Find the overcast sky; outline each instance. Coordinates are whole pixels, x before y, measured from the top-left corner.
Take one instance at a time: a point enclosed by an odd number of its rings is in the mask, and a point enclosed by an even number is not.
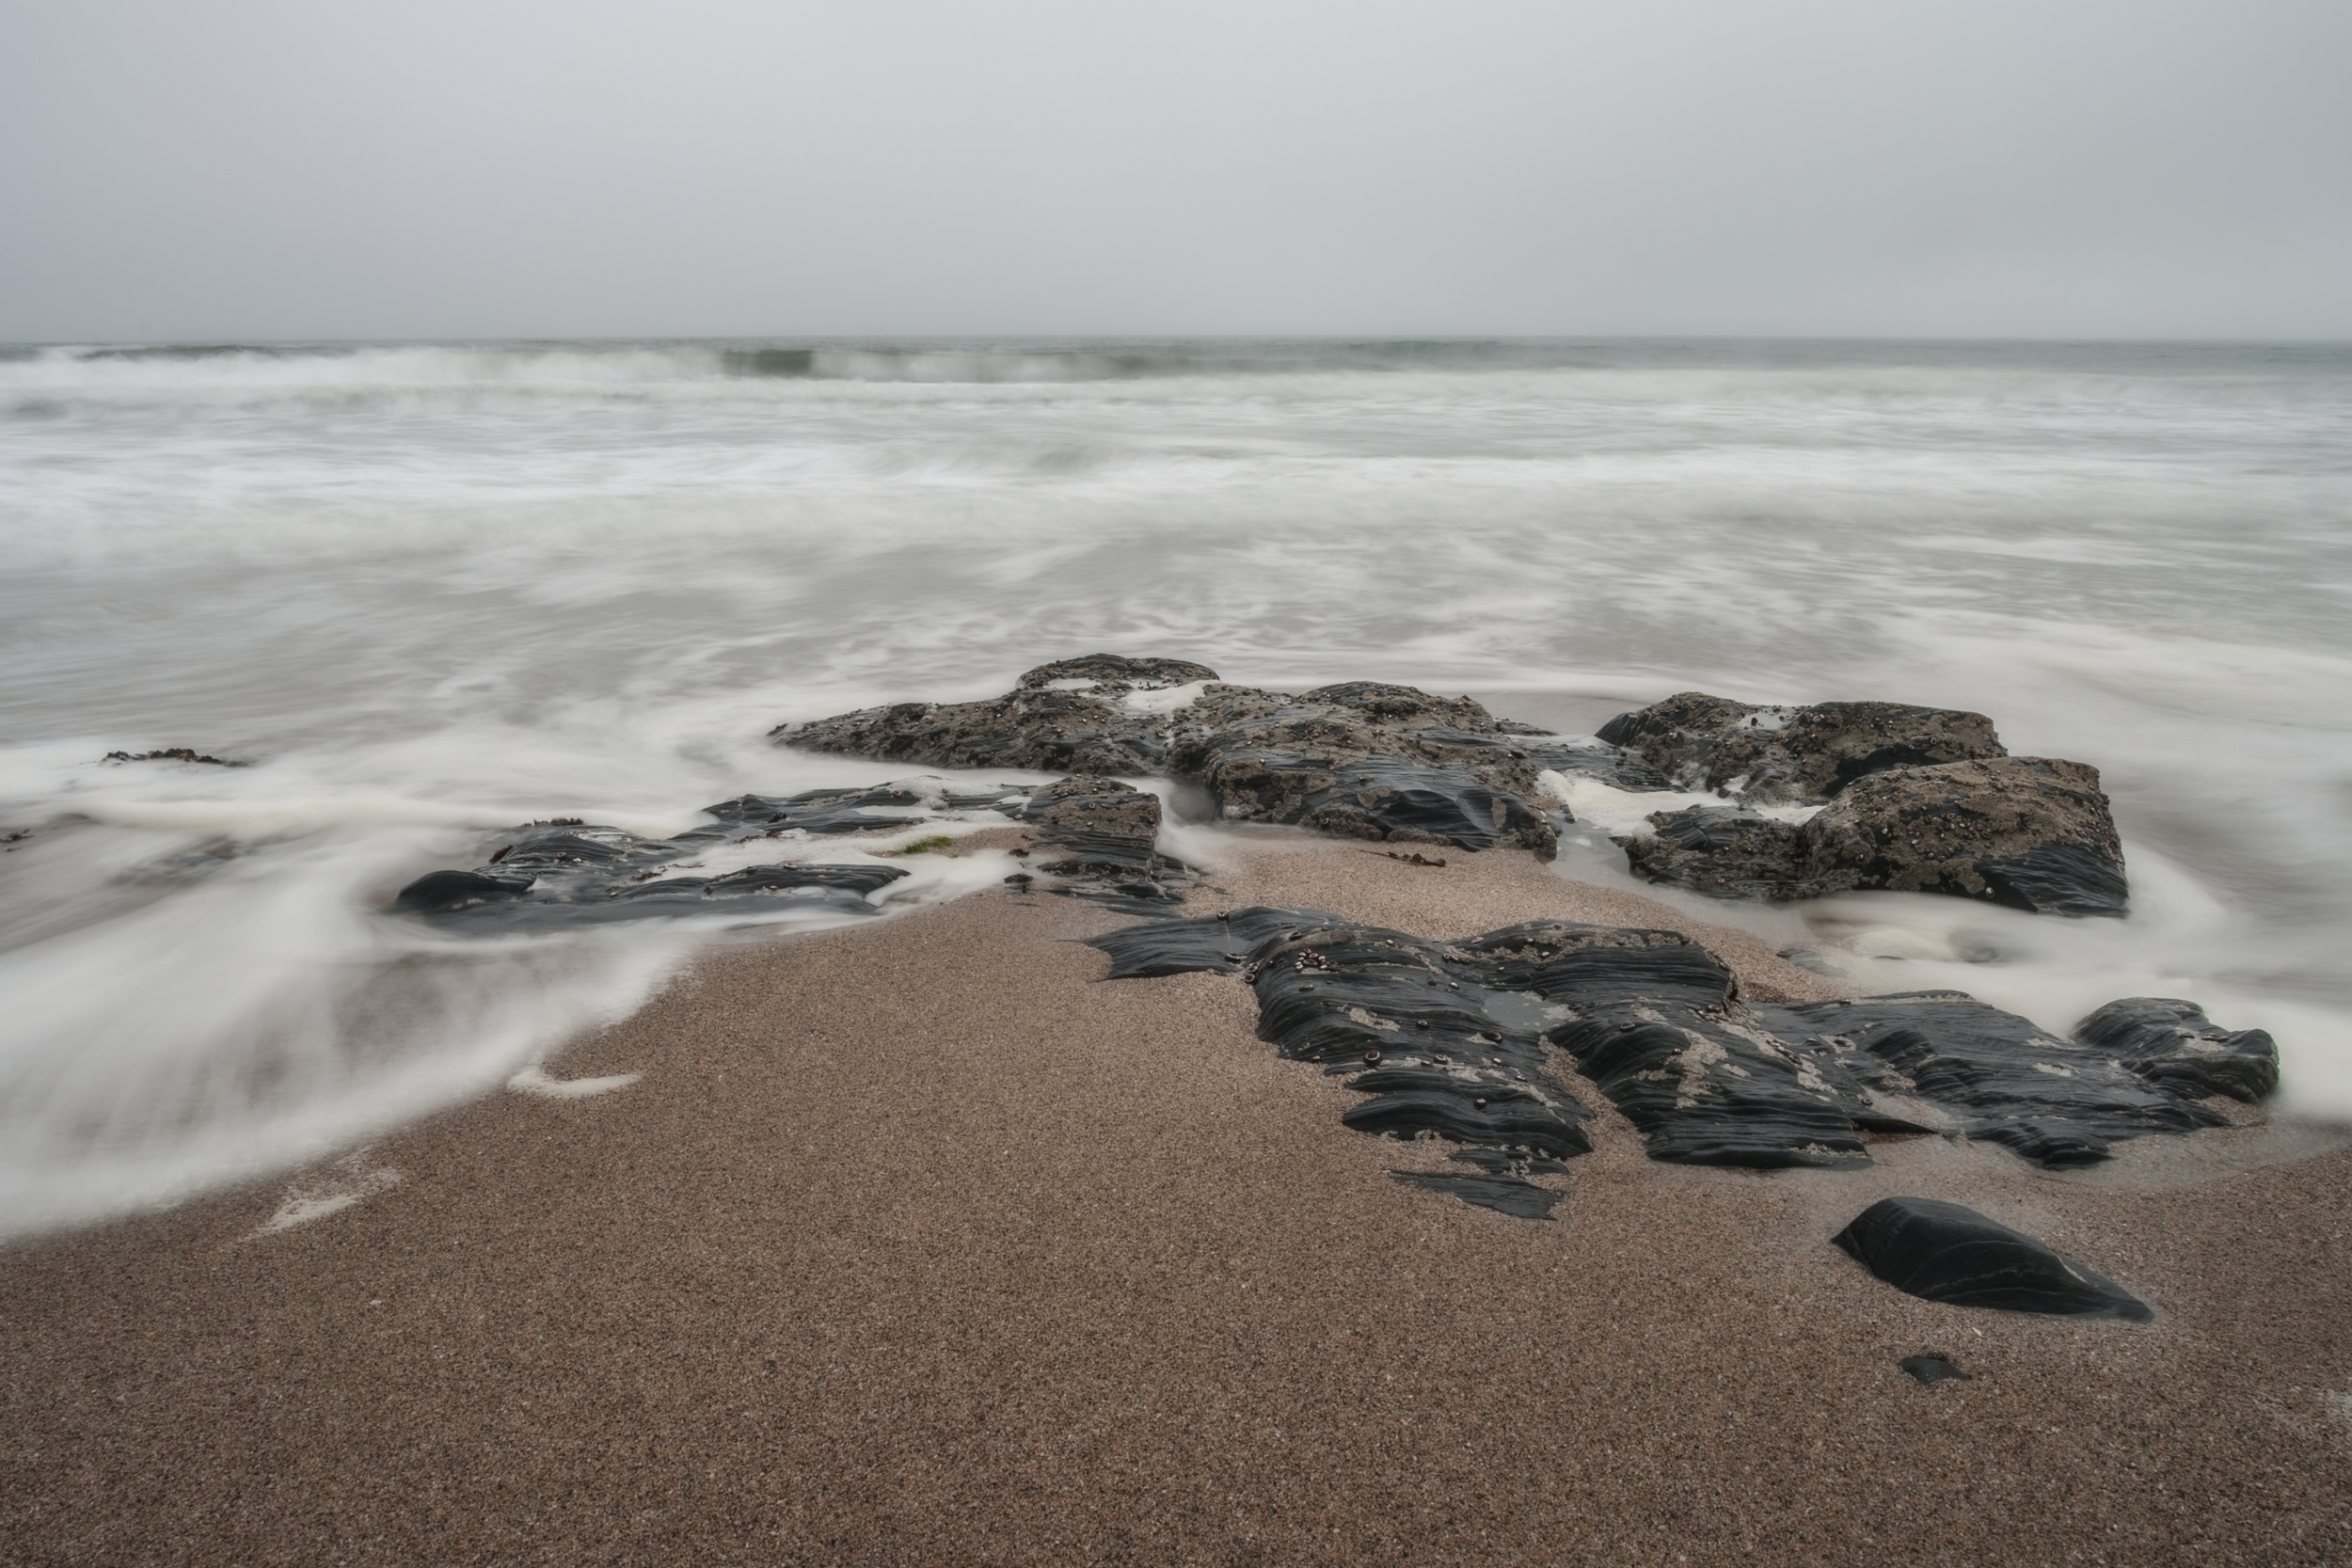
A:
[[[1667,333],[2352,337],[2352,4],[2344,0],[0,0],[0,339],[19,341],[677,335]]]

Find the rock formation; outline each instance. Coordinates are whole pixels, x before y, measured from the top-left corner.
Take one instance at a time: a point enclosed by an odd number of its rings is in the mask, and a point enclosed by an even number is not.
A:
[[[1549,856],[1556,847],[1556,827],[1539,800],[1538,768],[1522,745],[1473,700],[1437,698],[1410,688],[1356,682],[1289,695],[1219,683],[1205,666],[1096,654],[1042,666],[1023,674],[1012,692],[985,702],[956,705],[901,704],[778,728],[779,742],[803,749],[954,768],[1009,767],[1100,774],[1168,776],[1202,785],[1227,819],[1297,824],[1367,839],[1478,848],[1514,845]]]
[[[1710,894],[1793,899],[1869,889],[1951,894],[2030,911],[2079,915],[2122,915],[2129,896],[2119,837],[2095,768],[2065,760],[2007,756],[1989,721],[1977,714],[1876,703],[1831,703],[1807,707],[1760,708],[1694,692],[1613,720],[1599,734],[1684,786],[1721,793],[1728,802],[1652,815],[1652,834],[1622,841],[1636,874]],[[1757,812],[1756,806],[1810,804],[1822,808],[1802,823]]]
[[[2104,1161],[2120,1140],[2225,1125],[2201,1084],[2137,1066],[2099,1043],[2135,1002],[2103,1009],[2070,1041],[1958,992],[1926,992],[1795,1006],[1742,1003],[1730,971],[1682,934],[1540,920],[1454,942],[1430,941],[1308,909],[1248,908],[1212,918],[1149,922],[1090,939],[1112,958],[1109,980],[1200,972],[1238,974],[1254,989],[1261,1036],[1289,1059],[1316,1063],[1368,1097],[1343,1117],[1359,1131],[1448,1139],[1487,1175],[1524,1177],[1524,1161],[1566,1159],[1588,1150],[1587,1110],[1570,1084],[1579,1075],[1608,1098],[1643,1135],[1653,1160],[1753,1168],[1867,1165],[1864,1136],[1933,1133],[1996,1144],[2046,1169]],[[2267,1036],[2232,1036],[2231,1057],[2258,1067]]]

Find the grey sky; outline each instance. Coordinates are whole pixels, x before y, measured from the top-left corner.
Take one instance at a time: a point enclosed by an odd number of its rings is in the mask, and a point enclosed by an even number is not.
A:
[[[0,0],[0,339],[1006,333],[1717,333],[2352,337],[2352,7],[2342,0],[1656,0],[1410,4],[1391,0],[681,0],[628,5],[582,0]]]

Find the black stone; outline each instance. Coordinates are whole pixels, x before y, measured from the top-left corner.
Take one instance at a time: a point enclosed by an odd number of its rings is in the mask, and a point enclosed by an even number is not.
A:
[[[1509,1176],[1391,1171],[1391,1178],[1401,1183],[1456,1197],[1462,1201],[1518,1218],[1549,1220],[1562,1194]]]
[[[1351,924],[1323,911],[1248,908],[1209,919],[1151,922],[1089,940],[1112,957],[1111,979],[1203,971],[1242,974],[1254,986],[1261,1035],[1289,1058],[1318,1063],[1373,1099],[1350,1108],[1346,1124],[1369,1132],[1441,1136],[1479,1149],[1518,1150],[1480,1168],[1500,1173],[1529,1152],[1565,1159],[1586,1150],[1585,1113],[1545,1053],[1556,1047],[1621,1110],[1661,1162],[1754,1168],[1867,1165],[1863,1135],[1957,1134],[2002,1146],[2048,1169],[2097,1163],[2121,1140],[2226,1124],[2217,1112],[2143,1079],[2108,1049],[2056,1038],[2026,1020],[1948,990],[1801,1005],[1743,1004],[1725,966],[1680,933],[1536,921],[1450,943]]]
[[[2079,1022],[2071,1033],[2077,1042],[2116,1055],[2132,1072],[2178,1098],[2196,1100],[2218,1094],[2250,1103],[2274,1092],[2280,1072],[2277,1043],[2265,1030],[2226,1031],[2214,1024],[2197,1005],[2184,1000],[2142,997],[2112,1001]]]
[[[729,826],[796,830],[820,835],[885,830],[903,822],[918,821],[933,815],[931,800],[900,784],[850,789],[818,789],[780,798],[750,794],[704,808],[706,814]],[[1009,816],[1019,815],[1027,797],[1026,789],[1007,789],[948,796],[944,803],[951,810],[993,810]]]
[[[459,870],[440,870],[424,875],[401,889],[390,908],[399,912],[428,914],[453,913],[483,904],[507,901],[524,895],[532,887],[533,879]]]
[[[1947,1360],[1936,1356],[1915,1355],[1903,1358],[1899,1362],[1899,1369],[1924,1386],[1931,1386],[1947,1380],[1969,1381],[1971,1376]]]
[[[2146,1323],[2153,1320],[2153,1311],[2111,1281],[2063,1258],[2038,1242],[1960,1205],[1931,1199],[1894,1197],[1870,1206],[1833,1241],[1882,1280],[1917,1297],[1945,1304],[2021,1312]]]
[[[1825,1003],[1757,1006],[1757,1019],[1812,1061],[1824,1079],[1846,1078],[1877,1103],[1883,1098],[1896,1101],[1895,1117],[1909,1118],[1918,1107],[1943,1116],[1951,1131],[2003,1146],[2044,1168],[2067,1168],[2106,1160],[2112,1144],[2151,1133],[2189,1132],[2227,1124],[2217,1113],[2144,1082],[2108,1049],[2058,1038],[2026,1021],[1956,991],[1922,991]]]

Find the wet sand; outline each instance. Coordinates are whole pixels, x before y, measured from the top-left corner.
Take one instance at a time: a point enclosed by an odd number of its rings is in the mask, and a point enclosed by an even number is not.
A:
[[[859,928],[730,948],[635,1017],[548,1063],[555,1079],[642,1073],[628,1087],[579,1099],[501,1092],[322,1170],[0,1254],[0,1367],[6,1368],[0,1562],[1330,1563],[2340,1563],[2352,1560],[2352,1159],[2337,1135],[2269,1124],[2132,1145],[2109,1167],[2065,1177],[1931,1138],[1875,1144],[1872,1172],[1753,1175],[1657,1166],[1606,1108],[1551,1224],[1511,1219],[1391,1181],[1389,1169],[1436,1167],[1444,1149],[1353,1134],[1338,1119],[1357,1096],[1256,1040],[1248,990],[1216,975],[1096,985],[1106,960],[1073,941],[1120,920],[1081,901],[1004,893]],[[1268,835],[1192,902],[1312,904],[1438,936],[1548,914],[1694,929],[1762,996],[1827,993],[1753,938],[1706,927],[1627,893],[1575,887],[1515,852],[1413,868],[1357,846]],[[1896,1191],[1960,1197],[2093,1265],[2158,1307],[2155,1324],[2074,1323],[1931,1306],[1880,1286],[1826,1241],[1867,1203]],[[1974,1380],[1919,1388],[1897,1360],[1943,1354]],[[349,1205],[271,1232],[287,1196]]]

